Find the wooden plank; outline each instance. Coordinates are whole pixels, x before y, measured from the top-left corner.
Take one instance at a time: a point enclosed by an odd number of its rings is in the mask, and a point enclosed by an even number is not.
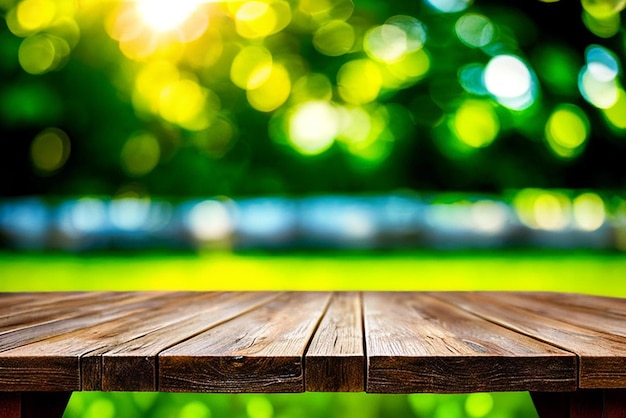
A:
[[[128,391],[157,391],[157,358],[158,353],[176,344],[257,307],[279,296],[279,292],[233,292],[213,294],[198,294],[199,298],[171,312],[167,312],[158,316],[158,322],[153,327],[151,319],[145,320],[118,334],[101,349],[89,353],[82,357],[83,390]],[[93,369],[88,366],[94,363],[101,366],[100,386],[89,385],[87,376],[92,375],[91,381],[93,382]]]
[[[135,310],[148,307],[152,303],[161,299],[171,297],[169,293],[159,292],[138,292],[130,294],[120,293],[110,293],[97,299],[89,299],[87,306],[73,308],[66,309],[60,306],[58,316],[54,312],[54,307],[51,307],[45,318],[32,319],[30,316],[18,318],[23,320],[13,324],[0,335],[0,352],[45,339],[88,326],[95,323],[105,322],[119,316]],[[6,318],[6,322],[12,322],[14,318]]]
[[[507,304],[553,318],[581,327],[609,334],[626,337],[626,300],[619,300],[614,298],[586,297],[582,295],[555,294],[545,293],[516,293],[508,292],[503,295]]]
[[[87,315],[32,327],[3,335],[1,344],[6,351],[0,352],[0,391],[76,391],[81,389],[80,368],[80,356],[103,344],[106,339],[103,335],[104,329],[114,335],[124,329],[124,324],[128,317],[134,317],[143,314],[152,315],[156,306],[169,305],[174,300],[180,300],[182,293],[161,293],[157,294],[138,292],[135,296],[119,304],[109,303],[99,305],[99,309]],[[118,329],[112,329],[103,324],[115,322]],[[103,327],[98,332],[98,325]]]
[[[328,303],[331,294],[327,292],[289,292],[256,309],[198,335],[163,352],[158,356],[159,390],[173,392],[304,392],[303,369],[303,356],[313,333]]]
[[[357,392],[364,391],[365,387],[364,373],[365,365],[361,300],[360,294],[356,292],[338,292],[333,295],[331,302],[315,334],[306,353],[305,360],[305,390],[323,392]]]
[[[556,317],[550,316],[549,310],[534,311],[521,305],[510,292],[451,292],[438,295],[441,299],[445,300],[484,318],[576,354],[579,359],[579,387],[590,389],[626,388],[626,338],[619,335],[605,333],[586,327],[575,325],[568,322],[565,313]]]
[[[66,312],[86,306],[91,306],[100,299],[105,299],[110,296],[119,297],[117,293],[113,292],[29,292],[14,295],[10,294],[0,298],[0,331],[7,329],[12,329],[14,325],[31,321],[40,316],[46,316],[52,311],[56,313]]]
[[[368,365],[366,391],[378,393],[409,393],[413,392],[458,393],[489,391],[570,391],[576,389],[576,359],[574,355],[482,319],[425,294],[415,293],[375,293],[363,294],[366,347]]]
[[[530,297],[556,306],[561,305],[575,308],[576,310],[595,312],[603,312],[610,315],[616,314],[622,316],[626,316],[626,298],[622,298],[605,296],[575,293],[553,292],[515,292],[515,294],[525,297]],[[507,293],[512,295],[512,292]]]

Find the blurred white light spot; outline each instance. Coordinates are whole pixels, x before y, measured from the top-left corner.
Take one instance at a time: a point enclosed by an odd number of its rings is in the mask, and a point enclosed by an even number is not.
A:
[[[289,202],[280,199],[264,198],[260,198],[241,201],[238,204],[236,223],[237,233],[251,237],[258,237],[266,239],[270,241],[276,239],[282,238],[290,234],[295,223],[293,209]]]
[[[584,98],[591,104],[600,109],[609,109],[618,101],[619,95],[619,88],[615,77],[605,81],[595,76],[598,71],[594,72],[591,67],[588,65],[581,70],[579,77],[579,90]]]
[[[427,37],[424,25],[414,17],[399,15],[391,18],[383,25],[372,28],[366,33],[364,41],[364,47],[369,56],[375,59],[389,63],[395,62],[401,59],[408,53],[418,50],[423,47]]]
[[[495,27],[488,18],[482,15],[473,13],[468,13],[457,20],[455,27],[456,34],[461,41],[468,46],[477,48],[486,46],[492,42],[495,36]]]
[[[517,57],[510,55],[500,55],[491,59],[485,68],[484,77],[485,86],[490,93],[498,98],[512,99],[524,96],[531,90],[532,84],[532,76],[527,66]]]
[[[504,230],[508,221],[508,213],[505,205],[494,201],[485,200],[474,203],[471,210],[471,217],[476,230],[487,233],[498,233]]]
[[[568,208],[563,200],[554,195],[545,192],[537,197],[534,203],[534,214],[537,227],[546,230],[555,231],[564,230],[570,222]]]
[[[586,231],[594,231],[602,227],[606,219],[605,205],[601,197],[594,193],[585,193],[575,198],[573,204],[574,219],[579,228]]]
[[[365,41],[365,46],[370,56],[386,62],[393,62],[401,58],[406,51],[407,47],[407,38],[406,33],[396,26],[386,24],[372,29],[366,34]]]
[[[610,51],[603,47],[595,45],[588,48],[586,52],[586,58],[588,70],[593,76],[593,77],[599,81],[606,82],[614,80],[620,72],[619,62],[615,55]]]
[[[150,208],[150,201],[133,198],[114,199],[111,203],[110,210],[110,218],[113,225],[120,230],[131,231],[144,229],[148,220]]]
[[[107,213],[105,204],[100,200],[92,198],[84,198],[79,200],[72,206],[70,218],[70,224],[71,228],[80,233],[84,233],[97,232],[102,229],[106,222]]]
[[[351,209],[344,214],[345,216],[343,220],[343,231],[346,237],[354,239],[364,239],[372,236],[375,232],[375,227],[369,214],[354,208],[356,209]]]
[[[206,200],[195,205],[190,211],[188,215],[188,223],[190,231],[195,238],[202,241],[211,241],[220,240],[226,238],[232,233],[233,227],[232,218],[226,205],[220,201],[210,200]]]
[[[450,13],[462,11],[468,8],[473,2],[472,0],[426,0],[426,3],[436,10],[446,13]]]
[[[328,149],[333,143],[339,131],[340,120],[336,110],[331,103],[323,101],[312,101],[301,105],[296,108],[289,122],[289,140],[296,149],[300,152],[307,155],[314,155],[319,154]]]
[[[194,12],[198,7],[202,0],[137,0],[136,7],[139,15],[146,24],[157,31],[169,31],[177,28],[185,22]]]

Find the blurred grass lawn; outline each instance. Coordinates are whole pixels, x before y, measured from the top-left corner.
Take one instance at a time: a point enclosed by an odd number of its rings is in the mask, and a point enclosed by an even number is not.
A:
[[[117,290],[361,290],[550,290],[626,297],[626,254],[600,252],[531,250],[533,251],[393,252],[370,253],[366,252],[266,253],[235,254],[223,252],[210,252],[203,254],[177,253],[117,253],[84,255],[10,252],[0,252],[0,291]],[[453,418],[457,417],[488,418],[533,418],[537,416],[527,393],[504,393],[461,395],[393,395],[312,393],[281,395],[166,394],[144,393],[85,393],[74,393],[64,418],[126,418],[143,417],[166,418],[341,418],[414,417]]]

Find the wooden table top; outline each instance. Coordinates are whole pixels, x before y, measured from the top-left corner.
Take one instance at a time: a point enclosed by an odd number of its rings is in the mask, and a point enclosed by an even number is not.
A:
[[[0,392],[107,390],[112,391],[238,392],[365,391],[375,393],[465,393],[481,391],[503,391],[570,392],[580,388],[626,388],[626,299],[561,293],[494,292],[62,292],[48,293],[0,293]]]

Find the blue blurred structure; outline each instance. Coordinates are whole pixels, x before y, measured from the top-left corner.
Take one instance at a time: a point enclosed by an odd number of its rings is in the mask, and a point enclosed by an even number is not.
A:
[[[492,249],[526,247],[541,248],[586,248],[614,250],[625,250],[624,239],[626,212],[623,198],[563,200],[563,196],[537,191],[530,203],[516,199],[455,195],[420,195],[416,193],[402,193],[385,195],[330,195],[296,198],[274,197],[259,197],[236,200],[221,198],[202,199],[174,202],[135,198],[109,198],[87,197],[58,201],[34,197],[0,200],[0,234],[2,247],[25,250],[48,250],[79,251],[121,249],[249,249],[373,249],[418,248],[451,249],[482,248]],[[608,201],[619,202],[610,207]]]

